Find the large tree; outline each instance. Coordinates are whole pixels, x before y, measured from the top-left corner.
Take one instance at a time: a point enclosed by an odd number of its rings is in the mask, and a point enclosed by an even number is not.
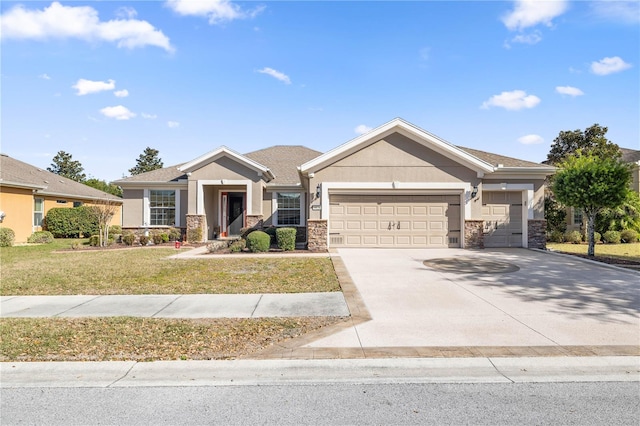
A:
[[[86,185],[99,190],[122,198],[123,191],[121,187],[96,178],[90,178],[83,182]]]
[[[159,152],[158,150],[147,147],[144,151],[139,157],[136,161],[136,166],[128,170],[132,175],[136,175],[147,172],[162,168],[163,167],[163,163],[159,156]]]
[[[52,160],[51,166],[46,169],[51,172],[78,182],[83,182],[86,178],[83,167],[80,162],[72,159],[72,155],[64,151],[59,151]]]
[[[588,256],[594,256],[595,247],[594,234],[595,219],[599,212],[607,208],[615,208],[623,204],[627,198],[632,175],[629,167],[617,159],[610,157],[601,157],[590,154],[584,155],[579,150],[577,154],[568,156],[563,162],[559,164],[560,169],[553,179],[552,188],[555,195],[560,202],[566,205],[581,209],[587,218]]]
[[[596,123],[583,131],[578,129],[573,131],[561,131],[552,143],[550,151],[547,156],[547,162],[552,165],[556,166],[563,162],[569,155],[575,154],[579,150],[585,155],[591,154],[598,157],[619,159],[622,155],[619,146],[607,139],[606,134],[609,128],[603,127]]]

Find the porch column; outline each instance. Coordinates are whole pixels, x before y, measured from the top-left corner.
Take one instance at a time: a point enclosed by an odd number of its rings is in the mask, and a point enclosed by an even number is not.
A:
[[[546,249],[546,219],[528,219],[528,248]]]
[[[484,220],[465,220],[464,229],[464,247],[468,249],[473,249],[484,248],[483,234],[483,230]]]
[[[307,219],[307,226],[308,250],[314,252],[326,252],[328,249],[328,224],[327,220],[321,219]]]
[[[206,241],[206,215],[198,215],[186,214],[186,225],[187,241],[191,243],[198,243]]]
[[[246,227],[249,228],[257,228],[259,229],[263,227],[263,216],[261,215],[255,215],[247,214],[246,219]],[[247,200],[247,203],[251,201],[252,200]]]

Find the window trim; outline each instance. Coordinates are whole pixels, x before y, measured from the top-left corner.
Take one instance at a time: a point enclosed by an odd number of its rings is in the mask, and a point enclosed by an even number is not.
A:
[[[33,211],[32,222],[32,226],[34,230],[35,230],[42,227],[42,223],[44,219],[45,215],[45,202],[44,198],[40,197],[34,197]],[[38,213],[41,213],[40,224],[36,224],[36,216],[34,216]],[[41,210],[39,211],[36,210],[36,204],[39,199],[41,203]]]
[[[305,213],[306,209],[305,200],[306,199],[304,191],[295,190],[291,191],[284,190],[282,191],[278,191],[272,192],[272,225],[278,227],[302,227],[306,226],[306,218]],[[292,224],[280,224],[278,216],[278,193],[294,194],[298,194],[300,197],[300,205],[299,209],[300,217],[300,223],[296,225]],[[294,208],[289,210],[295,210]]]
[[[143,221],[142,226],[147,228],[156,227],[168,227],[172,226],[177,227],[181,227],[180,218],[180,189],[176,188],[145,188],[143,195]],[[151,225],[151,191],[174,191],[174,224],[160,225]],[[170,207],[161,207],[165,209]]]

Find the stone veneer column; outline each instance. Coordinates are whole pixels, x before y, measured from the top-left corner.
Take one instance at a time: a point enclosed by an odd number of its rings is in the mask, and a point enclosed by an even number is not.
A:
[[[190,229],[191,230],[200,228],[202,237],[200,242],[206,241],[207,237],[206,233],[205,224],[206,219],[205,215],[192,215],[186,214],[186,226],[187,238],[188,238]]]
[[[465,220],[464,238],[465,244],[465,248],[469,249],[473,249],[484,248],[484,241],[483,232],[484,220]]]
[[[321,219],[307,219],[307,228],[308,250],[314,252],[324,252],[328,250],[328,225],[327,220]]]
[[[528,222],[528,248],[546,249],[546,219],[529,219]]]
[[[263,227],[263,216],[261,215],[247,215],[246,218],[246,227],[249,228],[257,228],[259,229]]]

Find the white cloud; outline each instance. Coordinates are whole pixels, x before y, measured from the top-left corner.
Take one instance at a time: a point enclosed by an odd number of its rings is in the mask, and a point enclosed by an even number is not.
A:
[[[127,97],[129,94],[128,90],[124,89],[123,90],[115,91],[114,94],[117,97]]]
[[[552,25],[552,20],[566,11],[568,2],[565,0],[548,0],[544,1],[538,0],[516,0],[513,10],[503,16],[502,21],[509,30],[521,30],[541,24],[548,26]]]
[[[127,108],[121,105],[117,105],[119,106],[107,107],[100,110],[100,113],[109,118],[113,118],[117,120],[130,120],[128,119],[133,118],[137,115],[132,112]]]
[[[539,43],[542,39],[541,35],[539,31],[534,31],[533,33],[527,34],[519,34],[513,37],[510,41],[505,43],[505,47],[510,48],[512,43],[526,44],[533,45]]]
[[[366,125],[362,124],[360,124],[354,128],[355,133],[359,134],[363,134],[368,132],[372,130],[372,128]]]
[[[147,119],[156,119],[157,117],[157,115],[153,114],[141,113],[142,118]]]
[[[527,95],[526,91],[519,90],[515,90],[510,92],[502,92],[501,94],[492,96],[489,100],[485,101],[481,106],[481,108],[486,109],[493,107],[500,107],[509,110],[519,110],[525,108],[532,108],[539,104],[541,99],[534,95]]]
[[[622,71],[628,69],[632,65],[627,63],[619,57],[615,56],[616,57],[606,57],[596,62],[592,62],[591,66],[591,70],[593,74],[600,75],[606,75]]]
[[[540,144],[544,142],[544,140],[541,136],[534,134],[530,134],[521,137],[517,139],[518,142],[525,145]]]
[[[71,87],[77,90],[76,95],[80,96],[103,91],[107,91],[114,90],[115,86],[115,81],[110,78],[107,82],[99,81],[93,81],[84,79],[80,79]]]
[[[208,18],[209,24],[217,24],[226,21],[231,21],[241,19],[253,18],[262,12],[266,6],[259,6],[250,10],[243,10],[239,5],[235,4],[228,0],[167,0],[166,5],[177,13],[184,16],[200,16]]]
[[[636,0],[630,0],[626,1],[620,0],[609,0],[605,1],[594,1],[589,3],[592,13],[596,16],[614,23],[632,24],[636,24],[640,23],[640,3]]]
[[[119,19],[107,21],[100,21],[98,13],[94,8],[87,6],[64,6],[54,1],[51,5],[41,10],[33,9],[27,9],[22,5],[17,5],[0,16],[0,32],[3,38],[46,40],[52,38],[66,39],[75,38],[87,41],[93,41],[97,40],[113,42],[119,47],[133,48],[147,46],[157,46],[170,52],[174,50],[170,43],[169,38],[146,21],[131,19]]]
[[[583,91],[577,88],[570,86],[558,86],[555,88],[556,92],[561,94],[575,97],[584,95]]]
[[[118,8],[116,11],[116,16],[120,18],[126,18],[131,19],[136,17],[137,16],[137,12],[134,8],[126,6],[125,6]]]
[[[291,84],[291,81],[289,77],[285,74],[274,69],[267,67],[264,68],[256,72],[261,73],[269,75],[285,83],[286,84]]]
[[[51,77],[45,73],[38,76],[41,79],[47,80],[51,80]]]
[[[168,127],[171,128],[178,128],[180,125],[180,123],[176,121],[168,121],[167,124]]]

